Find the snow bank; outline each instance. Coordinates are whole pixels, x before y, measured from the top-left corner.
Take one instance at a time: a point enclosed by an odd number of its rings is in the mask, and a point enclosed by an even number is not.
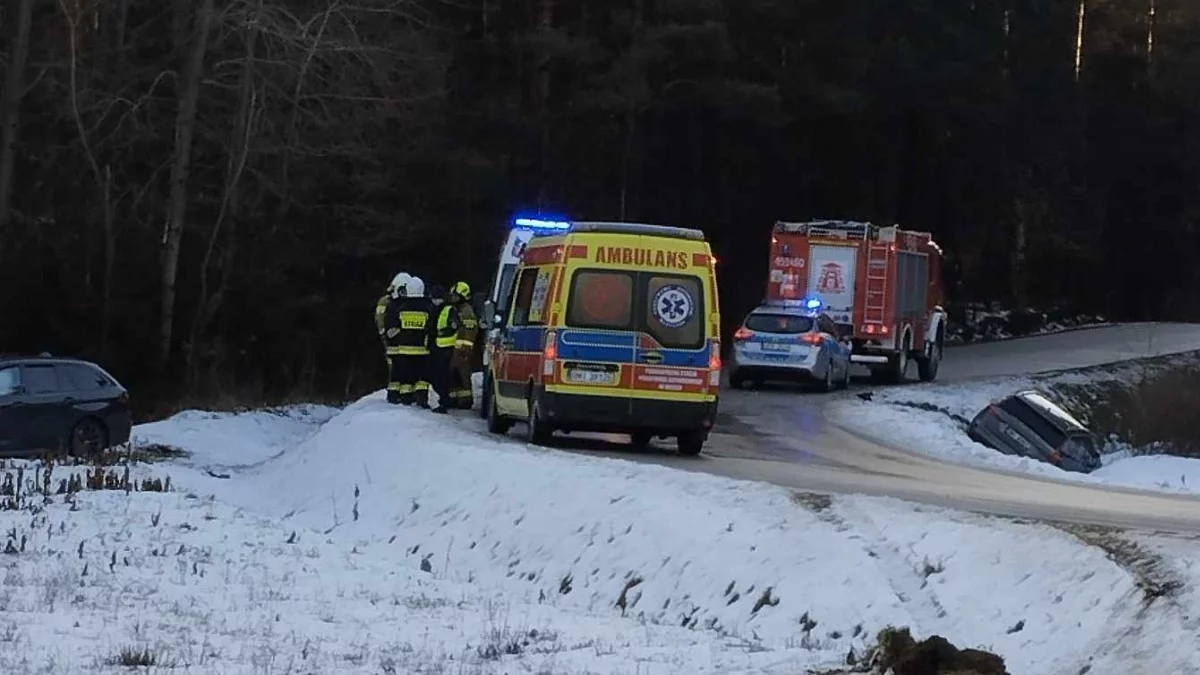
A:
[[[195,411],[185,411],[165,420],[136,426],[133,438],[134,444],[161,444],[189,450],[192,455],[191,461],[210,469],[236,468],[256,465],[304,441],[339,412],[338,408],[316,405],[299,405],[283,408],[232,413]]]
[[[912,626],[918,634],[940,633],[959,645],[989,648],[1007,657],[1012,673],[1042,673],[1049,667],[1077,668],[1089,649],[1104,640],[1137,590],[1128,574],[1094,550],[1055,530],[909,506],[891,500],[856,498],[804,500],[804,508],[785,490],[645,465],[542,450],[488,436],[478,420],[464,414],[449,421],[424,412],[387,406],[381,392],[352,405],[299,446],[226,482],[195,476],[185,480],[222,501],[276,520],[303,541],[327,540],[366,556],[383,556],[398,567],[449,585],[463,598],[502,598],[511,611],[559,612],[541,621],[544,631],[565,617],[594,617],[600,626],[644,625],[658,637],[657,647],[577,663],[582,672],[631,672],[634,652],[641,672],[794,672],[842,664],[850,649],[861,651],[885,625]],[[1093,619],[1079,620],[1085,606]]]
[[[1185,361],[1194,362],[1197,356],[1189,354],[1156,360],[1153,364],[1131,364],[1038,376],[1014,377],[946,384],[916,385],[875,389],[872,401],[866,402],[855,398],[836,401],[827,407],[827,414],[832,421],[897,446],[951,462],[1024,472],[1061,480],[1114,485],[1177,493],[1200,492],[1200,460],[1152,453],[1154,448],[1133,449],[1112,438],[1103,450],[1102,467],[1090,474],[1070,472],[1036,460],[1005,455],[973,441],[966,434],[967,425],[977,413],[991,403],[1023,389],[1035,388],[1046,391],[1060,385],[1092,387],[1105,382],[1146,376],[1147,369],[1169,368]],[[1068,409],[1080,410],[1084,404],[1073,401],[1063,401]],[[1086,413],[1079,418],[1087,423]]]
[[[891,624],[1002,654],[1014,675],[1077,671],[1118,632],[1132,630],[1141,593],[1132,576],[1103,553],[1056,529],[870,498],[793,495],[780,488],[530,447],[487,435],[471,412],[448,418],[385,404],[380,391],[316,426],[290,414],[181,415],[137,433],[183,445],[193,454],[184,462],[149,467],[172,476],[177,492],[81,492],[72,508],[58,496],[33,499],[31,510],[0,511],[0,528],[19,549],[0,569],[0,637],[18,648],[0,648],[0,667],[9,672],[124,672],[112,663],[122,649],[149,649],[165,668],[232,674],[303,672],[607,673],[792,674],[842,665],[851,649],[860,655],[879,629]],[[261,458],[218,480],[199,468],[231,464],[233,459]]]

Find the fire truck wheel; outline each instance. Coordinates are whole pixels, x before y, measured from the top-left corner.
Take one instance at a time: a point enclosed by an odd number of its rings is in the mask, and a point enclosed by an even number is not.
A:
[[[929,356],[918,359],[918,371],[919,377],[922,382],[932,382],[937,378],[942,354],[942,345],[934,343]]]
[[[907,342],[906,340],[905,347],[889,359],[886,371],[886,378],[889,383],[894,384],[902,384],[907,378],[907,373],[909,365],[909,351]]]

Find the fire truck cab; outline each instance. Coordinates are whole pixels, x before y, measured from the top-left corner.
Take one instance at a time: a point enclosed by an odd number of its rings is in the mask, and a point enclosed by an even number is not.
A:
[[[815,301],[833,319],[840,333],[838,338],[852,342],[851,362],[867,366],[874,376],[884,381],[899,382],[907,378],[911,362],[916,360],[920,381],[936,380],[943,353],[946,319],[940,273],[942,251],[930,234],[861,222],[828,220],[805,222],[777,222],[773,228],[766,301],[810,307]]]

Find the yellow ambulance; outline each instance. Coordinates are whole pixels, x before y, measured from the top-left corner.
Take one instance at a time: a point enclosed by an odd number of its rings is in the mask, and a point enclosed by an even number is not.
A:
[[[607,432],[629,434],[636,445],[647,445],[653,437],[676,437],[681,454],[699,455],[716,419],[721,370],[719,308],[714,256],[702,232],[692,229],[631,223],[556,221],[556,229],[538,232],[527,242],[506,299],[485,304],[484,317],[494,337],[488,341],[483,398],[489,431],[503,435],[518,420],[526,425],[529,442],[545,445],[554,431]]]

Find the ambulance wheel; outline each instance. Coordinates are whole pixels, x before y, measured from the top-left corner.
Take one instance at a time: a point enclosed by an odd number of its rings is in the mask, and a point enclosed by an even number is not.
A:
[[[701,454],[706,438],[706,434],[702,431],[697,430],[683,433],[679,435],[677,440],[678,450],[681,455],[688,456],[697,456]]]
[[[502,435],[507,433],[512,425],[511,421],[501,416],[497,408],[497,402],[490,386],[485,390],[486,410],[487,427],[489,432]]]
[[[527,441],[531,444],[540,446],[545,445],[549,442],[552,434],[552,429],[545,420],[542,414],[539,402],[535,398],[531,398],[528,406],[529,412],[527,420]]]
[[[481,395],[481,404],[479,410],[479,415],[481,418],[488,419],[490,415],[491,402],[492,396],[492,383],[490,373],[485,371]]]

